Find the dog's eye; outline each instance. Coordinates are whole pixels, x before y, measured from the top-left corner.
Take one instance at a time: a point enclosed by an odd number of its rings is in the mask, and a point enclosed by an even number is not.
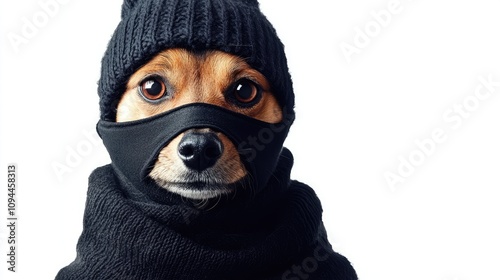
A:
[[[140,91],[143,96],[147,99],[151,101],[155,101],[165,96],[167,92],[167,88],[165,84],[160,78],[156,77],[150,77],[146,79],[140,84]]]
[[[241,79],[234,84],[232,88],[231,97],[239,104],[245,106],[251,106],[258,102],[262,93],[261,89],[258,85],[251,81],[247,79]]]

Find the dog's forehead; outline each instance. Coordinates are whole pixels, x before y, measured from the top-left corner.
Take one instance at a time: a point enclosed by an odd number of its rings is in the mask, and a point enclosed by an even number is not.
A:
[[[269,82],[265,76],[257,70],[253,68],[241,57],[225,52],[214,50],[199,52],[194,52],[184,49],[174,48],[164,50],[155,56],[147,63],[133,73],[128,82],[127,87],[129,89],[136,87],[144,78],[154,74],[172,78],[170,82],[174,83],[186,79],[192,83],[204,83],[211,81],[210,87],[225,86],[243,77],[253,80],[266,90],[270,89]]]

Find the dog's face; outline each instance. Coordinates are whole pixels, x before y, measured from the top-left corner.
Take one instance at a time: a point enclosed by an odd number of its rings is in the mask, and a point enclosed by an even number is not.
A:
[[[117,107],[117,122],[131,121],[150,117],[189,103],[206,103],[222,107],[268,123],[279,123],[282,119],[282,110],[272,93],[268,82],[262,74],[249,66],[242,58],[219,51],[210,51],[202,53],[193,53],[183,49],[169,49],[160,53],[131,76],[128,82],[126,91],[123,95]],[[190,129],[177,136],[162,149],[154,166],[149,175],[159,185],[172,192],[188,198],[205,200],[234,192],[234,183],[246,176],[247,172],[233,143],[223,134],[208,128]]]

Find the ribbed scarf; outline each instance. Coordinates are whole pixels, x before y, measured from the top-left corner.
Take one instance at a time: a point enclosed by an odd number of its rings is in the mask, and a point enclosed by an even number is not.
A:
[[[290,280],[310,279],[315,280],[357,280],[356,274],[346,258],[333,251],[328,241],[322,221],[322,210],[320,202],[313,190],[306,185],[289,179],[292,162],[291,155],[285,148],[276,171],[265,191],[246,199],[232,198],[223,199],[216,205],[201,209],[186,201],[178,203],[159,203],[131,190],[111,165],[98,168],[90,175],[83,229],[78,243],[76,259],[58,273],[55,280],[74,279],[136,279],[141,280],[166,279],[259,280],[263,279]]]

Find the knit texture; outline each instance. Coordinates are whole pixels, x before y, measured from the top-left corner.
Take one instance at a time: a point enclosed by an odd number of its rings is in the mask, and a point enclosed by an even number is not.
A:
[[[252,199],[251,203],[228,201],[211,210],[200,210],[185,203],[168,205],[144,201],[131,192],[110,165],[95,169],[90,178],[84,221],[84,229],[77,246],[77,256],[74,262],[60,271],[55,280],[95,279],[144,280],[162,279],[217,280],[279,280],[309,279],[314,280],[357,280],[356,274],[347,259],[333,251],[327,239],[321,219],[321,205],[313,190],[304,184],[289,180],[288,175],[291,167],[290,154],[286,151],[266,192]]]
[[[294,102],[294,96],[291,78],[288,69],[284,48],[273,27],[262,13],[256,0],[126,0],[122,7],[122,19],[109,42],[107,50],[102,60],[102,69],[98,90],[100,98],[101,119],[114,120],[116,116],[116,106],[121,96],[125,91],[128,78],[136,71],[160,52],[168,48],[184,48],[195,51],[219,50],[242,57],[251,66],[262,73],[270,81],[271,89],[281,105],[289,112],[293,112]]]

